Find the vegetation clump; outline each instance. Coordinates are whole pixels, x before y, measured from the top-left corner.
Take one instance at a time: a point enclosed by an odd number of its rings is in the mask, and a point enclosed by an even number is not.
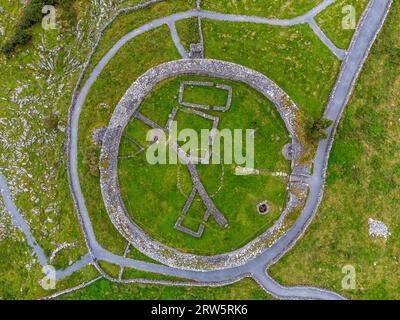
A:
[[[324,118],[317,119],[311,118],[307,118],[305,121],[305,131],[307,139],[311,144],[316,145],[321,139],[325,139],[327,136],[326,129],[331,126],[332,122],[331,120]]]
[[[76,19],[73,5],[75,0],[30,0],[27,4],[23,11],[22,16],[17,25],[14,35],[7,41],[3,45],[0,49],[0,52],[8,56],[12,54],[18,46],[22,46],[28,44],[32,37],[30,30],[30,28],[41,21],[46,14],[42,13],[42,10],[45,5],[59,5],[63,12],[65,18],[69,24],[74,24]]]
[[[53,114],[49,115],[51,116],[46,117],[43,119],[44,125],[45,128],[50,131],[54,130],[58,127],[59,121],[59,119],[57,115]]]
[[[99,158],[97,150],[98,149],[94,146],[92,145],[87,148],[85,155],[85,162],[88,168],[90,175],[97,177],[99,176]]]
[[[97,149],[93,144],[86,149],[85,158],[85,162],[89,171],[90,175],[95,176],[95,177],[99,176],[99,157],[97,151]]]

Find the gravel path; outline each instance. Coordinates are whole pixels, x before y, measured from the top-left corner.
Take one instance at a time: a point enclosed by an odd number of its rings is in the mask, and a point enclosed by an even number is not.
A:
[[[185,59],[189,58],[189,54],[186,51],[181,43],[176,27],[175,23],[173,22],[169,22],[168,25],[170,30],[171,36],[175,45],[183,59]]]
[[[28,224],[23,217],[16,207],[12,199],[12,196],[4,176],[0,172],[0,192],[5,202],[5,206],[11,217],[13,222],[25,235],[29,246],[31,247],[38,259],[40,264],[43,266],[47,265],[47,257],[42,248],[38,244],[35,239],[32,233]]]
[[[314,32],[321,40],[331,51],[338,59],[342,60],[344,59],[346,55],[346,51],[341,49],[337,48],[333,43],[323,32],[317,24],[314,19],[310,19],[308,22]]]
[[[5,178],[0,171],[0,193],[5,201],[5,206],[11,217],[14,224],[25,234],[28,244],[32,249],[37,257],[39,262],[42,267],[49,265],[49,260],[44,251],[41,247],[36,241],[32,233],[28,224],[24,218],[16,207],[12,199],[12,196],[7,184]],[[60,280],[68,276],[86,266],[92,262],[91,255],[87,254],[73,264],[65,269],[56,271],[56,279]]]

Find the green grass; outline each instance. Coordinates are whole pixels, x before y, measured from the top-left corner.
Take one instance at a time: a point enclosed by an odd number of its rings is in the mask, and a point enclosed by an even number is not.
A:
[[[138,270],[131,268],[124,268],[124,273],[123,271],[122,279],[143,279],[160,280],[165,281],[186,282],[190,282],[191,280],[186,279],[182,278],[165,275],[149,272]]]
[[[292,99],[298,106],[304,115],[316,118],[320,118],[328,100],[330,92],[335,81],[340,63],[334,56],[316,36],[308,25],[302,25],[284,28],[273,26],[242,23],[219,22],[203,19],[203,30],[205,45],[205,52],[206,58],[210,58],[231,61],[259,71],[277,83]]]
[[[148,262],[156,264],[160,264],[160,263],[156,261],[145,255],[135,248],[136,247],[130,246],[130,248],[129,252],[126,257],[129,258],[142,261]]]
[[[70,195],[67,177],[65,151],[65,133],[58,129],[46,128],[45,118],[56,114],[59,126],[65,128],[72,89],[77,77],[76,70],[65,74],[63,60],[69,48],[73,48],[70,54],[79,60],[80,54],[85,55],[85,47],[81,44],[77,44],[73,35],[60,30],[44,31],[39,24],[30,28],[33,36],[31,45],[19,48],[10,60],[0,54],[0,118],[8,124],[0,124],[0,134],[2,141],[0,145],[0,165],[13,194],[13,199],[18,209],[27,221],[36,240],[48,256],[62,242],[76,243],[76,246],[65,249],[58,253],[52,265],[58,269],[66,268],[70,263],[74,262],[87,252],[82,233]],[[38,283],[44,276],[31,249],[26,242],[25,236],[19,232],[13,232],[11,226],[7,226],[7,238],[0,242],[1,261],[0,274],[0,299],[36,299],[50,294],[56,291],[44,291]],[[6,10],[0,16],[0,26],[5,28],[5,37],[0,36],[0,44],[11,37],[22,14],[22,6],[19,1],[8,1],[0,0],[0,6]],[[89,266],[58,283],[56,289],[61,290],[91,279],[97,274]],[[51,50],[57,49],[59,55],[55,62],[50,51],[40,53],[49,61],[54,62],[55,68],[50,72],[39,66],[39,48],[44,45]],[[12,97],[18,89],[28,84],[21,92],[17,100]],[[57,90],[63,84],[63,90],[61,94]],[[52,81],[47,81],[51,73]],[[2,215],[9,213],[0,210]]]
[[[286,90],[307,115],[319,117],[325,105],[336,74],[339,63],[307,26],[300,26],[293,28],[281,28],[246,24],[249,28],[236,24],[222,24],[205,20],[204,31],[209,44],[206,48],[208,57],[230,60],[255,68],[270,77]],[[113,76],[103,73],[92,89],[91,97],[93,101],[88,98],[87,105],[92,105],[83,114],[80,127],[80,159],[84,160],[85,150],[91,144],[90,137],[93,128],[106,125],[114,106],[128,86],[139,74],[156,62],[148,63],[146,68],[141,63],[136,63],[134,73],[126,78],[126,73],[118,70],[133,70],[133,63],[131,68],[126,68],[125,59],[134,57],[127,55],[115,57],[108,68],[115,69]],[[98,185],[98,177],[89,177],[84,174],[85,170],[81,168],[82,179],[93,181],[86,184],[86,192],[91,210],[91,215],[96,215],[95,222],[102,243],[107,244],[108,248],[123,250],[121,245],[124,240],[116,234],[117,241],[108,239],[110,234],[116,233],[108,218],[104,210]],[[165,105],[165,101],[176,101],[177,91],[154,97],[153,103],[143,107],[143,114],[152,115],[154,120],[162,124],[166,122],[170,109]],[[133,28],[127,19],[118,19],[107,33],[99,49],[98,57],[122,34]],[[145,136],[136,131],[128,133],[145,144]],[[243,179],[243,187],[254,187],[253,182]],[[230,31],[231,44],[227,44],[225,38],[225,31]],[[233,199],[221,197],[220,201],[223,205],[230,203]],[[175,175],[170,167],[167,176],[172,181]],[[273,161],[266,157],[265,162],[266,167],[273,165]],[[104,109],[96,108],[101,103],[106,103],[109,107]],[[234,182],[234,177],[227,174],[226,181]],[[276,208],[282,207],[282,201],[277,201]],[[258,59],[258,52],[263,52],[263,59]],[[177,55],[176,49],[171,46],[170,51]],[[245,117],[247,124],[253,120],[249,117]],[[245,237],[241,240],[244,244],[249,238]],[[114,78],[120,78],[120,86]],[[144,40],[149,35],[141,35]],[[132,43],[131,51],[136,47]],[[165,27],[164,34],[169,34]],[[140,66],[141,72],[135,70]],[[171,227],[172,220],[167,223]],[[277,44],[280,40],[284,44]],[[242,51],[246,47],[246,54]],[[232,125],[239,125],[232,121]],[[145,56],[144,51],[140,56]],[[174,210],[179,210],[178,205]],[[255,42],[255,38],[261,40]]]
[[[187,129],[191,129],[195,131],[199,138],[201,134],[201,130],[212,130],[213,120],[203,118],[189,112],[192,110],[180,109],[177,113],[175,120],[177,123],[177,133],[179,134],[180,131]],[[182,147],[185,143],[185,141],[178,141],[178,144]],[[195,151],[192,156],[196,156],[196,149]],[[185,112],[181,110],[187,111]]]
[[[198,25],[198,18],[194,17],[196,18],[191,18],[180,20],[176,22],[176,26],[180,39],[181,43],[188,53],[190,49],[190,44],[200,43],[200,39]]]
[[[0,47],[0,52],[11,56],[18,46],[22,46],[28,44],[32,38],[31,27],[41,22],[45,14],[42,13],[42,8],[46,5],[56,6],[56,10],[58,10],[58,14],[57,18],[59,23],[61,19],[64,26],[70,27],[76,23],[76,14],[74,8],[74,0],[64,0],[62,3],[58,0],[30,0],[25,4],[12,36],[8,37],[7,41]]]
[[[85,156],[88,149],[95,148],[98,156],[99,148],[93,146],[91,139],[91,132],[97,127],[107,125],[112,112],[122,95],[136,78],[150,68],[163,62],[181,58],[170,37],[168,27],[163,27],[140,36],[127,43],[111,61],[96,82],[91,91],[81,116],[79,133],[80,163],[79,167],[80,173],[86,187],[84,193],[97,235],[101,244],[111,251],[122,254],[125,247],[125,241],[111,223],[104,207],[99,186],[98,176],[87,176],[88,166]],[[102,39],[85,76],[86,79],[90,72],[103,56],[122,36],[145,23],[176,12],[189,10],[194,7],[195,1],[191,0],[187,1],[173,0],[160,3],[138,11],[123,14],[113,22],[103,35]],[[145,144],[145,137],[137,137],[133,134],[134,138]]]
[[[0,118],[14,119],[12,125],[2,132],[2,140],[6,137],[12,141],[10,147],[0,143],[0,166],[6,170],[5,175],[8,181],[14,179],[17,186],[28,186],[32,189],[31,193],[41,200],[36,205],[26,193],[15,193],[14,202],[29,222],[34,235],[47,254],[51,253],[60,242],[76,242],[78,246],[60,251],[54,264],[57,268],[64,268],[87,252],[74,207],[70,196],[65,167],[65,133],[59,130],[47,132],[43,119],[57,113],[60,125],[66,127],[68,110],[73,88],[78,76],[77,70],[65,73],[62,59],[71,48],[79,63],[83,61],[90,49],[86,43],[78,42],[72,34],[58,31],[44,31],[39,24],[32,27],[32,44],[18,49],[12,59],[7,60],[1,55],[0,60],[0,83],[4,85],[0,91]],[[34,263],[29,271],[26,265],[31,263],[31,249],[26,245],[23,235],[18,234],[18,240],[8,239],[0,242],[0,249],[3,263],[0,272],[0,296],[4,299],[34,299],[53,293],[42,290],[37,283],[42,277],[41,269]],[[101,43],[99,51],[94,60],[93,67],[98,60],[114,43],[122,35],[143,23],[164,15],[193,8],[194,1],[184,1],[176,0],[138,12],[124,15],[115,22]],[[5,27],[6,37],[0,37],[0,44],[13,35],[16,23],[21,15],[21,4],[17,1],[0,0],[0,5],[6,12],[0,15],[0,24]],[[39,59],[37,50],[42,44],[42,37],[51,49],[59,48],[60,54],[55,64],[54,73],[42,69],[32,70],[32,66],[37,67]],[[91,266],[60,282],[57,286],[57,290],[62,290],[93,278],[98,275]],[[31,83],[22,93],[20,97],[28,95],[40,97],[40,103],[31,102],[21,106],[9,100],[13,92],[25,82]],[[143,65],[143,69],[133,72],[132,79],[152,65],[161,62],[159,55],[153,54],[154,58],[143,63],[145,52],[150,47],[145,46],[137,59],[131,65],[131,70],[124,69],[127,74],[136,68],[136,64]],[[45,210],[56,202],[58,214],[53,218],[55,229],[46,221],[48,216]],[[17,149],[18,142],[37,137],[46,137],[48,141],[34,140],[29,148]],[[171,54],[166,60],[179,58],[171,44],[167,49],[165,55]],[[86,4],[78,0],[77,13],[84,20],[83,13]],[[104,228],[106,237],[118,234],[111,225]],[[132,249],[132,255],[142,260],[151,261],[149,259]],[[18,174],[21,167],[31,174],[31,178]],[[29,127],[28,136],[23,134],[25,129],[21,120],[26,120]],[[109,223],[108,216],[99,214],[101,223]],[[115,242],[115,248],[122,244],[123,249],[127,243],[120,239]],[[54,176],[48,177],[49,168],[56,168]],[[50,234],[44,234],[44,226],[53,232]],[[50,74],[55,77],[49,82],[45,81]],[[60,93],[56,91],[61,84],[65,85]],[[97,108],[87,119],[100,112]],[[99,190],[93,187],[94,198]],[[165,40],[165,34],[169,34],[168,29],[163,35],[161,40]],[[157,38],[153,42],[164,43]],[[52,186],[43,191],[43,186]],[[44,57],[52,57],[47,52]],[[102,203],[101,198],[96,198],[98,202]],[[139,47],[145,42],[139,42]],[[158,53],[160,48],[154,48]],[[25,116],[29,110],[30,116]]]
[[[221,287],[188,287],[170,286],[150,285],[128,284],[117,284],[101,279],[87,287],[75,292],[61,296],[59,299],[86,300],[106,300],[110,299],[115,300],[184,300],[192,299],[197,300],[213,300],[218,299],[235,300],[239,300],[243,299],[248,300],[272,300],[273,298],[265,293],[253,280],[245,279],[232,285]]]
[[[342,23],[343,19],[346,15],[347,11],[344,13],[342,12],[343,8],[350,5],[355,8],[356,17],[356,21],[358,22],[367,5],[369,1],[367,0],[338,0],[324,11],[319,14],[316,18],[316,21],[321,28],[328,37],[338,48],[347,49],[354,33],[354,29],[344,29]]]
[[[292,28],[282,28],[245,24],[218,23],[204,20],[204,31],[208,44],[206,48],[208,57],[232,60],[258,70],[270,77],[284,88],[306,114],[319,117],[325,105],[339,65],[335,58],[315,36],[310,28],[303,26]],[[94,85],[84,107],[80,122],[79,143],[80,175],[84,185],[84,192],[93,222],[101,243],[108,248],[121,253],[124,247],[124,241],[112,225],[105,211],[98,184],[98,176],[88,176],[88,162],[85,158],[86,150],[92,147],[91,133],[94,128],[106,125],[114,107],[133,80],[150,67],[165,61],[180,58],[169,37],[169,31],[164,27],[130,41],[108,65]],[[154,16],[146,17],[144,13],[151,13],[156,16],[160,13],[150,8],[144,10],[142,15],[138,13],[125,14],[114,22],[105,35],[91,65],[90,70],[100,58],[114,43],[119,37],[146,21],[150,21]],[[168,100],[171,95],[164,97],[160,95],[156,101],[143,109],[143,113],[154,116],[154,120],[165,123],[170,109],[159,107]],[[162,15],[166,14],[163,10],[170,12],[183,9],[172,1],[171,4],[160,4]],[[265,167],[273,166],[273,159],[265,157]],[[230,31],[231,45],[224,40],[226,31]],[[251,181],[244,181],[243,187],[255,187]],[[233,199],[220,197],[223,205]],[[283,199],[276,202],[276,209],[283,206]],[[145,137],[138,132],[138,140],[143,142]],[[227,181],[233,181],[234,177],[227,176]],[[242,239],[243,244],[250,239],[246,237]],[[244,117],[248,123],[253,120],[248,117]],[[258,59],[260,51],[263,55],[263,59]],[[168,47],[164,50],[160,49],[164,44]],[[180,25],[180,32],[186,33]],[[168,174],[172,180],[172,170]],[[164,111],[154,112],[156,108]],[[172,97],[178,95],[176,90]],[[277,191],[271,190],[271,194]],[[154,54],[149,53],[152,49]],[[253,41],[255,37],[258,41]],[[171,225],[172,221],[167,222]]]
[[[206,208],[201,199],[197,194],[192,205],[189,209],[187,213],[182,222],[183,226],[190,229],[194,231],[198,230],[200,224],[203,223],[203,218]],[[211,190],[208,187],[207,190]]]
[[[398,107],[400,103],[400,26],[398,22],[400,3],[395,1],[385,25],[374,46],[359,80],[352,98],[346,109],[332,152],[329,164],[327,188],[321,207],[314,221],[302,240],[281,260],[270,270],[272,275],[285,284],[307,284],[332,289],[352,299],[399,299],[400,285],[398,268],[400,224],[399,216],[400,172],[399,151],[400,132],[399,127],[400,112]],[[368,237],[368,218],[381,219],[388,227],[391,234],[386,243],[383,239]],[[353,265],[357,271],[356,290],[341,290],[341,282],[344,275],[341,273],[342,267],[348,264]]]
[[[177,281],[182,281],[187,282],[188,280],[186,279],[170,276],[149,272],[139,270],[127,267],[123,269],[122,279],[149,279],[154,280]],[[106,274],[114,279],[118,279],[120,272],[121,268],[119,265],[104,261],[99,261],[99,265]],[[155,262],[145,256],[139,258],[142,261],[146,261],[154,263]],[[131,246],[131,250],[135,250],[135,248]],[[127,256],[129,259],[130,255]]]
[[[118,278],[120,270],[120,266],[116,264],[111,263],[106,261],[99,261],[99,265],[102,270],[108,275],[113,278]]]
[[[177,186],[178,166],[173,164],[161,165],[148,165],[145,153],[141,153],[137,158],[119,161],[119,180],[122,196],[132,219],[154,238],[173,247],[189,252],[200,254],[214,254],[235,249],[243,245],[267,229],[279,215],[286,202],[286,183],[283,179],[264,174],[257,176],[235,176],[234,171],[235,165],[223,164],[224,176],[222,189],[218,193],[222,174],[221,165],[198,165],[199,174],[210,194],[216,193],[214,200],[216,205],[226,216],[230,225],[227,230],[221,229],[211,218],[207,224],[206,230],[200,240],[175,230],[174,225],[186,201]],[[200,77],[182,76],[165,81],[157,86],[141,105],[140,110],[152,119],[158,119],[160,126],[164,126],[169,113],[173,107],[178,105],[177,96],[181,81],[193,80],[212,81],[230,85],[234,89],[231,110],[225,113],[217,112],[209,112],[220,117],[218,129],[257,129],[255,137],[255,166],[265,172],[290,171],[290,163],[283,158],[281,151],[283,147],[289,140],[282,121],[273,104],[267,100],[259,93],[243,84]],[[212,125],[211,121],[179,110],[176,118],[179,130],[186,128],[194,128],[198,133],[202,129],[211,129]],[[196,210],[190,211],[183,224],[197,230],[205,209],[198,198],[195,202]],[[194,94],[197,102],[208,99],[210,103],[221,102],[218,89],[213,101],[212,88],[197,92],[189,91],[188,95]],[[184,165],[179,165],[181,190],[188,196],[192,188],[188,172]],[[140,134],[144,128],[135,128],[139,121],[133,120],[127,128],[125,133],[134,138],[139,137],[139,141],[142,143],[148,129]],[[258,215],[255,204],[266,198],[274,208],[268,216]],[[125,139],[120,148],[120,155],[134,154],[136,147]]]
[[[304,14],[321,2],[320,0],[276,0],[272,1],[260,0],[221,0],[217,1],[213,0],[203,0],[201,6],[203,9],[216,11],[224,13],[235,14],[240,14],[262,16],[270,18],[292,18]]]
[[[22,12],[22,4],[18,1],[11,2],[6,0],[0,0],[0,6],[4,9],[4,13],[0,17],[0,23],[3,28],[4,36],[0,36],[0,46],[7,40],[13,36],[15,28],[19,18]]]
[[[139,37],[125,46],[112,61],[105,71],[104,78],[100,77],[100,81],[95,84],[99,87],[93,90],[103,91],[97,98],[98,104],[103,103],[110,105],[112,110],[100,107],[90,110],[86,119],[85,110],[81,116],[80,134],[97,126],[108,123],[107,117],[115,106],[114,102],[119,99],[130,84],[127,80],[133,82],[137,76],[149,68],[162,62],[179,58],[177,51],[169,37],[165,38],[165,34],[169,35],[169,30],[164,26],[161,30],[149,33],[157,35],[153,38],[148,35]],[[137,27],[151,20],[177,12],[192,9],[194,0],[182,1],[172,0],[157,4],[141,10],[124,14],[114,21],[104,34],[98,48],[88,69],[87,75],[105,53],[120,37]],[[116,252],[121,252],[124,240],[114,228],[104,210],[97,177],[92,177],[91,181],[88,185],[93,187],[84,188],[87,192],[87,198],[90,204],[95,202],[94,211],[97,218],[99,234],[109,241],[104,241],[106,247],[112,248]],[[84,148],[92,145],[90,137],[92,133],[87,133]],[[88,128],[81,124],[88,120]],[[126,62],[127,69],[120,68]],[[129,54],[134,51],[137,52],[137,56]],[[119,74],[122,69],[126,70],[125,73]],[[84,151],[81,152],[81,160],[83,157]],[[111,76],[114,81],[109,81]],[[95,91],[94,96],[99,92]],[[115,90],[115,86],[120,88]]]
[[[225,90],[215,88],[217,87],[200,86],[196,86],[186,85],[183,96],[183,102],[206,105],[209,106],[225,106],[228,96],[228,92]]]

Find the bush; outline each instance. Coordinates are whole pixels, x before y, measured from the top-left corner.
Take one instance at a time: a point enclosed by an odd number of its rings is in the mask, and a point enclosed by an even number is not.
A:
[[[316,119],[311,118],[307,118],[305,122],[305,128],[307,139],[308,139],[310,143],[315,145],[318,144],[321,139],[325,139],[327,137],[326,130],[332,123],[332,121],[328,119],[324,118]]]
[[[4,43],[0,50],[0,52],[8,56],[12,54],[14,52],[15,48],[15,44],[11,41],[9,40]]]
[[[41,20],[43,16],[42,12],[42,8],[46,5],[46,1],[42,0],[30,0],[26,6],[23,12],[23,14],[20,21],[19,22],[19,27],[23,29],[26,29],[41,21]]]
[[[13,41],[16,46],[19,45],[24,45],[28,43],[31,40],[32,36],[28,31],[24,29],[18,28],[13,38]]]
[[[8,56],[12,54],[15,50],[15,48],[19,45],[24,45],[28,43],[31,40],[32,36],[29,32],[24,29],[17,27],[17,29],[13,37],[9,40],[4,43],[0,50],[0,52],[7,55]]]
[[[51,131],[56,129],[58,125],[59,121],[58,117],[56,115],[52,114],[49,116],[44,118],[44,125],[47,130]]]

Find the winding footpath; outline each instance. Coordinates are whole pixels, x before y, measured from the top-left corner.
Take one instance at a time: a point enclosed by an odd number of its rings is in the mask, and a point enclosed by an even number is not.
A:
[[[205,18],[222,21],[248,22],[284,26],[290,26],[303,23],[311,23],[316,15],[336,0],[326,0],[304,15],[293,19],[284,20],[224,14],[200,10],[196,10],[179,13],[153,21],[134,30],[121,38],[106,54],[92,72],[80,91],[78,91],[80,80],[77,85],[70,109],[68,133],[68,167],[69,183],[89,252],[79,261],[66,270],[57,272],[57,276],[61,278],[90,263],[97,265],[97,260],[104,260],[125,267],[166,275],[190,279],[197,282],[197,285],[214,285],[230,283],[237,281],[245,277],[253,277],[265,290],[275,297],[285,299],[343,299],[340,295],[329,291],[311,287],[287,287],[279,285],[266,273],[266,269],[286,253],[300,238],[314,217],[322,198],[329,155],[340,118],[352,92],[354,84],[373,43],[384,22],[393,0],[371,0],[358,26],[349,49],[345,55],[340,50],[335,53],[344,59],[338,79],[325,112],[325,116],[335,122],[328,130],[328,138],[320,142],[314,162],[314,173],[310,181],[310,193],[303,212],[292,228],[263,253],[247,263],[238,267],[204,272],[185,270],[131,259],[113,254],[102,247],[97,241],[89,216],[79,181],[77,155],[79,117],[87,95],[91,87],[105,66],[124,44],[136,36],[165,24],[170,27],[172,37],[176,36],[174,43],[179,44],[176,30],[173,26],[177,20],[193,17]],[[47,265],[47,258],[34,239],[25,221],[14,205],[4,177],[0,173],[0,187],[6,206],[12,217],[14,222],[25,234],[29,244],[33,249],[42,265]],[[81,74],[86,73],[86,67]],[[315,28],[316,33],[320,32]]]
[[[26,237],[28,245],[30,246],[38,259],[39,264],[43,267],[50,265],[49,260],[44,251],[37,242],[34,237],[27,222],[25,220],[20,212],[19,212],[12,199],[12,196],[7,184],[5,178],[0,171],[0,193],[5,203],[5,207],[9,213],[12,219],[13,224],[18,227],[20,231],[24,233]],[[92,262],[92,257],[88,254],[86,254],[77,261],[70,266],[65,269],[61,270],[56,270],[56,279],[61,280],[75,272],[81,269]]]

